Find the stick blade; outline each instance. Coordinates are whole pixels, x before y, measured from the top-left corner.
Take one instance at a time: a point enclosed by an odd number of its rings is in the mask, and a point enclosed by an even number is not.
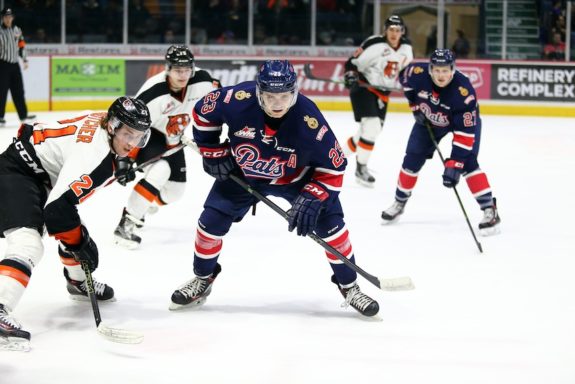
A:
[[[142,342],[144,338],[144,335],[140,333],[118,328],[115,328],[107,326],[102,323],[101,322],[97,329],[98,333],[103,337],[110,341],[118,343],[127,344],[138,344]]]
[[[405,277],[391,278],[384,279],[382,278],[378,279],[380,284],[380,289],[386,291],[400,291],[411,290],[416,289],[410,277],[404,276]]]

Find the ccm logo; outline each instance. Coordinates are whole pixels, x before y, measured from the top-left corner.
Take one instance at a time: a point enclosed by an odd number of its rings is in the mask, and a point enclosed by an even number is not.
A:
[[[324,189],[319,187],[319,186],[312,184],[306,184],[303,189],[307,192],[311,194],[321,201],[325,200],[328,196],[328,194]]]
[[[219,158],[228,156],[230,152],[229,148],[220,148],[216,149],[206,148],[202,148],[201,150],[201,154],[203,157],[210,158]]]

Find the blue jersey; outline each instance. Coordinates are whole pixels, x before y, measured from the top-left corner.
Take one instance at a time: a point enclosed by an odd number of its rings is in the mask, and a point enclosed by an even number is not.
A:
[[[453,132],[453,139],[451,157],[455,159],[464,160],[469,157],[476,139],[480,136],[481,123],[476,93],[468,78],[456,69],[452,80],[447,86],[442,88],[435,86],[428,71],[429,64],[425,63],[410,64],[401,74],[400,79],[405,95],[411,106],[417,105],[424,114],[434,129],[444,129]]]
[[[219,143],[223,124],[228,126],[227,136],[236,162],[243,173],[247,182],[252,184],[284,185],[301,181],[313,180],[329,190],[331,196],[335,197],[340,190],[347,161],[335,136],[322,114],[314,103],[305,96],[298,94],[296,102],[283,117],[278,127],[270,127],[266,122],[265,113],[260,106],[257,99],[255,82],[250,81],[212,91],[196,104],[193,111],[193,136],[198,146]]]

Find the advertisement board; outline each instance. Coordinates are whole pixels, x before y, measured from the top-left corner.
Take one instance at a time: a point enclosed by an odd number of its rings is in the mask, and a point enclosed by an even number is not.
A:
[[[575,101],[575,66],[534,64],[529,64],[497,63],[492,65],[491,76],[491,98],[497,100],[523,100],[565,102],[571,102]]]
[[[51,88],[53,97],[75,97],[79,96],[98,97],[120,96],[125,94],[125,59],[101,58],[70,58],[54,57],[52,61],[52,84]]]

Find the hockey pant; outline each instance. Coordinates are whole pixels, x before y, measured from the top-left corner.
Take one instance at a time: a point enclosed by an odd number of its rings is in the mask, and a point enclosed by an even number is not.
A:
[[[222,248],[223,238],[227,233],[233,223],[241,221],[252,205],[257,203],[257,199],[232,180],[221,182],[215,182],[206,200],[203,211],[198,221],[198,226],[196,234],[194,260],[194,273],[200,277],[209,275],[213,272]],[[315,233],[351,261],[355,262],[352,246],[349,238],[349,234],[344,222],[342,209],[339,199],[335,199],[332,204],[326,207],[319,217]],[[338,282],[344,287],[352,286],[357,277],[356,273],[331,253],[325,253]],[[290,185],[276,186],[264,185],[256,187],[260,193],[283,198],[292,203],[298,195],[304,183],[299,182]],[[258,239],[254,238],[254,244]]]
[[[409,199],[416,184],[419,173],[427,159],[431,159],[436,148],[428,132],[426,127],[419,124],[415,124],[410,135],[407,146],[401,169],[399,174],[395,196],[396,200],[404,202]],[[473,148],[470,155],[465,161],[462,175],[465,179],[469,189],[479,205],[483,209],[493,205],[493,199],[490,185],[486,175],[480,168],[477,159],[480,143],[481,129],[476,132]],[[438,144],[449,131],[448,129],[441,129],[433,128],[434,135]]]

